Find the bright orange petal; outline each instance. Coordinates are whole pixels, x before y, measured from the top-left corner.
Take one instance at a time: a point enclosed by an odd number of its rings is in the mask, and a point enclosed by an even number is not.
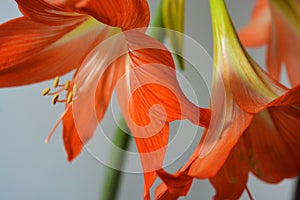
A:
[[[159,185],[157,189],[155,191],[155,199],[160,200],[171,200],[176,199],[181,196],[185,196],[188,192],[192,184],[193,179],[194,178],[187,175],[188,168],[184,170],[182,170],[173,175],[166,172],[162,169],[158,170],[157,173],[161,179],[162,179],[163,183]]]
[[[253,153],[253,162],[257,163],[255,167],[251,170],[261,179],[268,182],[275,183],[280,181],[284,178],[289,178],[297,176],[300,171],[300,163],[299,159],[300,155],[300,136],[299,132],[300,128],[300,113],[299,111],[300,107],[294,106],[274,106],[276,107],[271,107],[255,115],[251,124],[247,130],[244,137],[245,137]],[[260,130],[259,134],[256,130]]]
[[[0,87],[4,87],[21,85],[33,83],[53,78],[64,74],[80,66],[85,57],[98,43],[104,40],[112,29],[102,24],[91,18],[82,17],[81,19],[68,24],[53,26],[42,23],[35,22],[27,18],[19,18],[6,23],[0,26],[0,52],[2,56],[0,58]],[[26,79],[23,78],[26,75]]]
[[[292,160],[299,158],[299,140],[298,135],[299,129],[298,125],[300,96],[298,87],[289,90],[271,78],[264,72],[259,67],[244,50],[235,36],[234,28],[232,26],[224,4],[219,6],[216,2],[219,7],[212,12],[216,38],[215,45],[217,49],[215,57],[216,64],[211,106],[212,110],[212,117],[209,128],[205,132],[200,144],[190,159],[187,164],[189,168],[187,175],[198,178],[212,178],[212,181],[217,191],[216,199],[238,198],[244,190],[249,171],[251,170],[258,176],[270,169],[266,176],[262,179],[270,182],[284,178],[294,176],[299,173],[299,162],[292,166]],[[166,184],[160,186],[158,196],[173,198],[169,191],[174,189],[171,184]],[[243,136],[251,129],[252,124],[257,125],[251,132],[250,136],[257,146],[257,152],[253,152],[254,147],[249,144],[249,139]],[[273,110],[271,119],[265,115],[264,109]],[[279,140],[276,135],[284,135],[284,139]],[[260,162],[264,164],[264,169],[258,167]],[[262,150],[270,151],[271,158],[265,159],[270,154]],[[261,154],[259,159],[255,157],[256,153]],[[276,165],[274,171],[270,170],[273,165]],[[284,164],[288,166],[285,171]],[[223,5],[223,13],[220,12]],[[288,141],[286,146],[284,140]],[[268,138],[272,138],[270,143]],[[288,152],[292,155],[290,158]]]
[[[81,20],[76,24],[57,26],[49,26],[44,24],[33,22],[26,18],[19,18],[6,23],[0,26],[0,79],[0,87],[14,86],[32,83],[52,78],[66,73],[79,66],[79,64],[83,59],[97,35],[93,36],[82,35],[67,42],[56,42],[83,21]],[[81,49],[77,48],[81,45]]]
[[[85,19],[80,20],[75,23],[58,26],[56,27],[34,22],[27,18],[23,17],[5,23],[0,26],[0,40],[1,48],[0,69],[1,71],[23,62],[27,60],[32,56],[37,54],[52,44],[85,20]]]
[[[67,153],[67,157],[69,161],[71,161],[80,154],[84,144],[78,133],[75,125],[73,116],[72,107],[69,107],[65,114],[63,118],[63,138],[65,149]]]
[[[299,61],[297,52],[299,51],[300,41],[300,36],[298,28],[299,23],[295,25],[291,21],[286,15],[289,15],[285,12],[278,11],[278,8],[273,8],[272,10],[273,22],[274,26],[272,42],[269,47],[271,52],[275,55],[269,58],[268,58],[270,63],[268,63],[268,67],[274,70],[269,72],[274,75],[273,71],[278,70],[280,75],[281,66],[285,63],[288,76],[292,86],[300,83],[299,76],[296,75],[300,73]],[[272,67],[272,64],[277,61],[279,66]],[[277,45],[272,45],[275,43]],[[275,61],[270,60],[274,59]]]
[[[299,75],[300,73],[299,61],[298,57],[299,55],[295,52],[300,51],[299,47],[300,45],[300,37],[298,37],[296,41],[295,39],[294,42],[290,47],[289,49],[285,51],[285,57],[286,69],[289,80],[291,85],[294,86],[300,83]],[[292,38],[291,40],[293,40]]]
[[[284,86],[274,80],[256,64],[249,57],[249,63],[245,63],[244,65],[241,65],[239,70],[234,69],[230,69],[229,77],[230,87],[232,91],[233,97],[235,101],[239,106],[243,110],[250,113],[255,113],[261,110],[270,102],[286,92],[288,90]]]
[[[90,91],[78,94],[77,98],[73,104],[68,110],[63,119],[63,137],[65,146],[68,156],[68,160],[72,160],[79,154],[81,150],[83,145],[92,137],[95,130],[99,123],[102,119],[106,111],[108,105],[115,85],[117,81],[121,74],[121,69],[117,70],[112,66],[107,69],[99,81],[95,94]],[[109,78],[114,77],[113,80]]]
[[[230,154],[225,163],[219,171],[214,177],[210,178],[210,181],[215,188],[216,192],[214,199],[238,199],[241,195],[245,189],[248,177],[248,172],[250,171],[249,162],[253,162],[249,158],[249,149],[245,144],[243,136],[242,136],[239,141],[236,145],[232,150]]]
[[[241,29],[239,33],[240,38],[243,44],[250,47],[267,45],[267,68],[271,75],[275,80],[279,81],[283,65],[286,65],[287,72],[291,85],[294,86],[300,83],[299,79],[297,75],[300,73],[300,69],[298,66],[298,56],[297,52],[299,51],[300,39],[298,27],[299,27],[299,17],[297,14],[299,11],[299,3],[294,2],[290,4],[283,1],[276,1],[270,2],[266,0],[257,0],[249,25]]]
[[[119,102],[124,116],[129,127],[136,141],[137,147],[141,156],[144,172],[149,172],[153,174],[152,176],[145,176],[145,196],[147,196],[149,189],[157,176],[155,171],[161,168],[168,142],[169,130],[169,122],[180,119],[188,119],[194,123],[200,125],[208,126],[210,118],[210,110],[202,109],[194,105],[186,98],[181,90],[176,77],[175,67],[171,55],[163,45],[154,39],[139,32],[135,31],[125,32],[127,43],[129,50],[127,73],[119,85],[117,93]]]
[[[226,160],[231,150],[236,144],[239,138],[247,127],[251,121],[252,117],[250,114],[243,113],[240,109],[235,106],[234,109],[235,110],[232,117],[232,122],[226,127],[225,125],[221,138],[212,146],[213,148],[208,147],[208,152],[201,156],[201,151],[198,151],[198,155],[197,159],[191,161],[191,166],[188,174],[191,176],[194,176],[198,178],[209,178],[215,176],[222,166]],[[210,144],[204,141],[203,144],[205,149],[205,145],[209,145]],[[209,134],[209,131],[213,131],[215,129],[210,129],[207,134]]]
[[[79,14],[70,12],[62,5],[55,5],[53,4],[53,0],[52,1],[42,0],[33,0],[29,1],[25,0],[15,0],[18,4],[20,10],[23,14],[24,16],[28,17],[34,21],[37,22],[44,23],[50,25],[58,26],[64,24],[71,24],[87,16],[83,16]]]
[[[181,196],[179,196],[175,194],[170,193],[168,189],[170,187],[168,186],[163,183],[162,183],[156,188],[155,193],[155,199],[158,200],[172,200],[177,199]]]
[[[147,1],[143,0],[126,0],[128,1],[120,0],[113,0],[115,1],[107,0],[67,0],[66,3],[69,7],[75,11],[88,14],[92,16],[101,22],[110,26],[123,28],[121,29],[125,30],[129,29],[147,27],[150,19],[149,9]]]
[[[259,46],[266,44],[270,40],[271,26],[271,19],[269,7],[268,0],[257,0],[254,8],[252,14],[250,22],[247,26],[239,30],[239,36],[240,38],[242,43],[246,46],[254,47]]]
[[[267,47],[267,53],[266,62],[267,68],[270,74],[275,80],[279,81],[280,79],[281,72],[282,68],[282,62],[281,53],[282,51],[280,45],[277,40],[278,39],[275,39],[279,37],[277,32],[273,31],[272,32],[272,38]]]
[[[210,179],[216,190],[216,194],[215,199],[222,199],[226,198],[233,199],[237,199],[242,193],[246,185],[248,174],[250,170],[260,178],[265,181],[274,183],[280,181],[284,178],[295,177],[300,171],[300,165],[297,161],[300,155],[299,145],[300,137],[298,133],[300,129],[299,125],[300,117],[299,109],[300,101],[300,85],[290,90],[285,94],[268,104],[266,109],[254,115],[250,125],[230,153],[225,163],[221,169],[214,177]],[[226,150],[226,144],[222,147]],[[203,165],[199,165],[199,167],[204,167]]]
[[[111,97],[114,88],[119,79],[123,76],[125,69],[126,61],[126,57],[119,54],[118,49],[122,51],[125,47],[123,38],[118,38],[119,40],[115,41],[119,46],[117,51],[110,41],[101,43],[87,56],[80,69],[75,76],[74,85],[76,83],[77,91],[73,99],[74,99],[66,115],[64,116],[63,121],[64,133],[63,131],[65,147],[68,155],[68,159],[71,160],[79,154],[82,147],[80,144],[84,144],[92,137],[95,130],[105,113]]]

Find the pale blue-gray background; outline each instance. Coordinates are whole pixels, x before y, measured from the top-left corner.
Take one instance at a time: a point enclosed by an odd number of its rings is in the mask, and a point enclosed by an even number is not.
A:
[[[95,159],[85,150],[71,163],[67,162],[61,138],[61,127],[58,128],[49,144],[44,143],[45,138],[60,115],[63,111],[63,105],[52,106],[50,99],[40,95],[41,90],[49,86],[51,81],[24,87],[1,89],[0,92],[0,200],[28,199],[37,200],[42,199],[49,200],[56,199],[61,200],[65,199],[76,200],[88,199],[95,200],[99,198],[105,166]],[[186,33],[195,39],[211,54],[212,50],[212,41],[208,1],[191,0],[186,2]],[[249,187],[255,199],[292,199],[295,180],[287,180],[277,186],[265,184],[250,175]],[[143,187],[143,179],[141,174],[134,174],[128,173],[124,176],[118,200],[141,199]],[[232,0],[227,2],[235,23],[239,27],[247,22],[253,4],[251,0],[238,1]],[[207,181],[195,181],[187,199],[211,199],[214,191]],[[15,2],[11,0],[1,0],[0,11],[0,23],[20,15]],[[261,50],[251,52],[263,66],[264,57]],[[114,124],[109,120],[105,120],[106,131],[112,134]],[[151,11],[155,11],[158,0],[150,1]],[[204,63],[199,60],[199,65],[205,68],[211,68],[211,63]],[[196,88],[199,83],[197,79],[191,80],[191,84]],[[189,51],[187,46],[186,53],[195,53]],[[108,155],[108,149],[102,153]],[[241,199],[247,199],[245,193]],[[130,149],[135,149],[133,142]],[[201,93],[201,89],[197,93]]]

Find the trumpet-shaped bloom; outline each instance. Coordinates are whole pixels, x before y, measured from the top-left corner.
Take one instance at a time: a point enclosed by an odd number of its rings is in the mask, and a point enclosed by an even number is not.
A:
[[[300,83],[298,75],[300,73],[300,69],[298,65],[298,55],[300,43],[300,4],[298,0],[279,1],[275,0],[257,0],[252,13],[251,19],[248,25],[240,30],[239,35],[242,42],[245,46],[253,47],[267,45],[267,68],[271,75],[277,80],[279,80],[283,64],[285,64],[288,77],[292,86]]]
[[[157,172],[164,182],[158,187],[156,194],[158,199],[172,199],[187,193],[194,177],[201,179],[209,178],[216,191],[215,199],[237,199],[245,189],[249,172],[251,172],[260,179],[269,183],[277,183],[283,179],[298,176],[300,169],[300,84],[289,90],[273,79],[259,67],[247,53],[241,45],[227,12],[224,2],[217,0],[211,0],[215,50],[214,58],[215,62],[214,75],[214,83],[211,102],[212,116],[210,126],[206,131],[198,147],[188,162],[180,171],[173,175],[167,173],[161,170]]]
[[[93,135],[94,131],[104,115],[111,98],[113,89],[117,87],[117,94],[123,115],[135,139],[145,173],[145,199],[149,198],[148,190],[156,178],[155,170],[161,167],[168,142],[169,128],[169,123],[174,120],[188,119],[198,125],[208,126],[210,118],[210,110],[199,108],[186,99],[177,81],[174,64],[171,55],[163,45],[154,39],[144,34],[149,21],[149,9],[146,1],[142,0],[117,1],[77,0],[55,1],[33,0],[29,1],[17,0],[20,9],[24,16],[7,22],[0,25],[0,87],[9,87],[30,84],[54,78],[75,70],[74,76],[70,83],[66,84],[67,94],[67,100],[61,100],[60,93],[56,91],[53,102],[67,101],[65,110],[51,133],[62,120],[63,126],[63,140],[68,156],[68,160],[74,159],[80,152],[83,146]],[[45,94],[52,94],[48,90]]]

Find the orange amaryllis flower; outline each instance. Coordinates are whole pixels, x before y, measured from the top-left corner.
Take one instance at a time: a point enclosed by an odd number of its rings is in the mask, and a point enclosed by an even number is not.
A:
[[[214,83],[211,102],[212,116],[210,125],[196,150],[188,162],[180,171],[173,175],[168,174],[162,170],[157,171],[164,182],[156,191],[157,199],[172,199],[182,195],[186,195],[194,177],[201,179],[209,178],[216,191],[215,199],[237,199],[245,189],[248,176],[250,171],[260,179],[269,183],[277,183],[283,179],[297,176],[300,171],[300,84],[289,90],[273,79],[261,69],[247,53],[241,45],[226,9],[225,3],[221,0],[211,0],[212,16],[215,46],[215,54]]]
[[[174,64],[171,55],[163,45],[154,39],[144,34],[149,21],[149,11],[147,2],[143,0],[116,1],[104,0],[77,0],[55,1],[33,0],[29,1],[17,0],[18,5],[24,16],[7,22],[0,25],[0,87],[9,87],[30,84],[54,78],[75,69],[75,74],[71,82],[65,84],[67,92],[67,100],[60,100],[60,91],[52,93],[48,88],[43,94],[54,95],[53,102],[66,102],[66,108],[50,135],[48,140],[61,120],[63,124],[63,138],[69,161],[73,159],[80,153],[84,144],[91,138],[98,123],[102,120],[110,100],[113,89],[117,87],[117,95],[124,117],[135,138],[137,147],[141,155],[142,164],[145,172],[145,199],[149,198],[148,190],[157,176],[155,170],[161,167],[168,142],[169,128],[169,122],[180,119],[188,119],[198,125],[208,126],[210,118],[210,110],[199,108],[186,99],[177,81]],[[59,84],[55,81],[55,87]]]
[[[285,64],[290,83],[294,86],[300,82],[298,75],[300,71],[298,55],[300,44],[300,0],[288,0],[284,1],[272,0],[257,0],[252,14],[250,23],[239,31],[239,36],[242,42],[245,46],[254,47],[263,45],[267,45],[267,67],[272,76],[277,80],[279,80],[283,64]]]

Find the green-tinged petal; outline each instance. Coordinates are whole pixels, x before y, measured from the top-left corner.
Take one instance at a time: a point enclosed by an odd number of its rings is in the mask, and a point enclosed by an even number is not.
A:
[[[214,36],[215,62],[218,71],[223,75],[225,84],[230,81],[230,86],[235,100],[241,108],[248,112],[252,113],[262,109],[271,101],[283,94],[287,90],[277,82],[273,80],[262,70],[248,54],[242,46],[229,16],[222,3],[212,3],[213,7],[216,8],[212,10],[213,28]],[[219,1],[211,1],[215,2]]]
[[[163,22],[164,28],[169,29],[176,31],[177,32],[169,31],[167,29],[166,33],[172,48],[175,53],[175,56],[178,62],[181,69],[184,70],[184,61],[183,57],[184,43],[184,38],[182,33],[184,33],[184,28],[185,6],[185,0],[163,0],[163,5],[162,12]]]
[[[187,190],[190,183],[189,177],[204,179],[209,177],[216,190],[215,199],[238,199],[246,186],[248,174],[251,171],[261,179],[268,182],[277,182],[285,178],[295,177],[300,170],[299,157],[299,125],[300,84],[289,90],[268,76],[253,60],[245,51],[239,41],[227,10],[224,0],[210,0],[211,4],[215,48],[214,56],[215,62],[211,103],[212,115],[209,128],[205,130],[200,143],[185,166],[178,172],[171,176],[159,173],[164,182],[157,190],[157,197],[164,199],[171,199],[185,194],[177,188],[173,181],[176,177],[179,185],[183,185]]]
[[[270,0],[270,7],[271,5],[272,9],[275,9],[282,14],[282,17],[286,19],[286,22],[292,25],[295,30],[299,35],[300,37],[300,11],[299,13],[300,6],[299,1],[295,0],[288,0],[282,1],[274,0]]]

